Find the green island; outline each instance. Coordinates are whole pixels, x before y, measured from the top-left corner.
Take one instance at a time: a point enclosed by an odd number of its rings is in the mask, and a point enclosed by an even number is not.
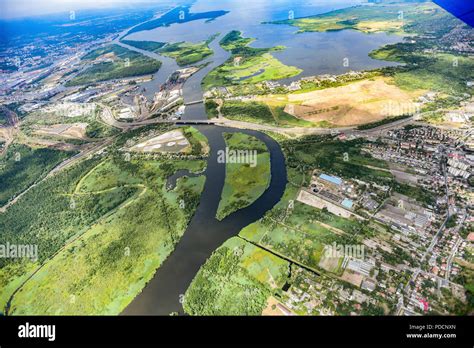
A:
[[[167,178],[178,170],[186,169],[193,173],[200,173],[205,167],[205,160],[183,158],[174,159],[167,158],[153,159],[137,154],[128,159],[120,149],[127,140],[142,136],[144,131],[156,131],[156,127],[147,127],[121,135],[108,155],[91,158],[63,171],[34,187],[0,217],[0,227],[2,231],[10,231],[6,236],[11,243],[24,244],[38,244],[38,260],[23,259],[21,263],[1,258],[0,280],[4,286],[0,295],[0,304],[3,309],[15,290],[19,288],[12,300],[9,313],[15,315],[29,314],[66,315],[73,314],[96,315],[115,315],[120,313],[144,287],[161,264],[173,250],[186,228],[198,204],[205,180],[203,176],[181,178],[174,189],[167,188]],[[169,130],[169,126],[161,126],[162,132]],[[45,300],[40,302],[34,300],[41,297]]]
[[[75,153],[46,148],[34,148],[21,144],[13,144],[8,149],[4,155],[0,157],[0,206],[4,205],[10,200],[44,177],[55,167],[60,163]]]
[[[179,66],[185,66],[199,62],[212,55],[213,51],[209,48],[209,44],[219,35],[217,34],[212,36],[207,40],[199,43],[181,42],[168,44],[159,42],[145,41],[136,41],[124,40],[123,43],[137,48],[154,52],[175,59]]]
[[[296,76],[303,71],[295,67],[285,65],[271,55],[271,52],[284,49],[284,47],[279,46],[272,48],[254,48],[247,46],[255,40],[248,38],[243,38],[240,31],[232,31],[225,36],[220,42],[221,46],[232,53],[231,58],[221,66],[213,70],[204,78],[203,83],[204,89],[207,90],[213,87],[244,84],[251,84],[271,80],[277,80]]]
[[[124,40],[120,40],[120,42],[126,45],[128,45],[139,49],[157,53],[158,51],[166,45],[166,43],[162,42],[148,41],[144,41]]]
[[[91,62],[93,65],[89,67],[67,82],[66,86],[73,86],[84,85],[108,80],[119,79],[150,74],[157,72],[160,68],[162,63],[156,60],[118,45],[113,44],[95,50],[82,57],[82,60]]]
[[[270,156],[264,143],[254,137],[241,133],[225,133],[225,139],[229,152],[242,153],[249,153],[256,163],[229,163],[230,158],[226,162],[226,177],[221,199],[216,216],[218,220],[222,220],[226,217],[235,212],[250,205],[260,197],[270,185],[271,175]]]
[[[312,32],[320,32],[344,30],[349,29],[358,30],[365,33],[386,32],[403,35],[407,34],[404,27],[416,20],[423,14],[434,8],[429,4],[408,4],[398,3],[372,6],[361,5],[333,11],[309,17],[269,22],[272,24],[283,24],[295,26],[299,29],[297,33]]]

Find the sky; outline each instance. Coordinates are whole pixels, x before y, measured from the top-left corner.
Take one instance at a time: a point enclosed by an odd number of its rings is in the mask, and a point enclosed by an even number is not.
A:
[[[155,4],[160,2],[160,0],[0,0],[0,18],[17,18],[55,13],[67,11],[89,9],[98,9],[112,7],[119,5],[130,5],[142,3],[146,3]]]

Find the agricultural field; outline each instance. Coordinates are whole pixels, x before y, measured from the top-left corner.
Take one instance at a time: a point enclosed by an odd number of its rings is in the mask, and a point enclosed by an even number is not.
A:
[[[11,199],[25,190],[30,186],[41,179],[51,171],[56,166],[67,158],[72,156],[74,153],[45,148],[33,148],[20,144],[14,144],[9,147],[7,151],[0,159],[0,206],[4,205]]]
[[[273,103],[286,104],[284,112],[298,119],[315,124],[327,124],[331,126],[342,127],[355,126],[380,121],[388,117],[395,117],[416,109],[414,101],[424,93],[418,89],[410,92],[398,88],[390,78],[376,77],[376,78],[353,82],[339,87],[329,88],[303,93],[295,93],[284,96],[271,96],[259,97],[258,100],[267,103]]]
[[[268,299],[272,294],[279,291],[284,285],[288,277],[289,269],[288,262],[237,237],[229,240],[213,253],[210,258],[197,274],[186,293],[183,305],[185,312],[191,315],[260,315],[265,307]]]
[[[232,56],[226,63],[210,72],[203,80],[204,89],[207,90],[213,87],[246,84],[253,84],[264,81],[283,79],[299,75],[302,71],[295,67],[285,65],[271,55],[272,51],[285,49],[282,47],[276,47],[267,49],[259,48],[253,48],[248,46],[254,39],[243,38],[240,32],[236,31],[232,31],[223,38],[220,43],[223,48],[231,52]]]
[[[226,178],[216,216],[218,220],[222,220],[226,217],[237,211],[250,205],[260,197],[270,185],[271,175],[270,155],[267,151],[265,144],[256,138],[240,133],[225,133],[225,140],[229,151],[246,151],[255,152],[255,161],[254,166],[250,163],[230,163],[226,162]]]
[[[68,82],[67,86],[76,86],[111,80],[143,75],[152,74],[158,71],[161,66],[161,62],[125,48],[114,44],[94,50],[81,58],[85,64],[93,64]]]

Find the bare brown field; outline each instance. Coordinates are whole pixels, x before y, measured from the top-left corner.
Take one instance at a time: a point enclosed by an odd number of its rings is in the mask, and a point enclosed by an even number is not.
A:
[[[191,148],[190,144],[183,134],[182,130],[174,130],[161,135],[145,141],[132,147],[130,150],[133,152],[137,152],[150,153],[156,152],[167,153],[184,153]]]
[[[344,86],[298,94],[288,94],[288,103],[285,108],[286,112],[301,119],[317,123],[325,120],[335,126],[348,127],[379,121],[388,117],[393,117],[409,113],[418,106],[413,101],[424,92],[411,93],[401,90],[386,78],[381,77],[373,79],[355,82]]]
[[[341,279],[350,283],[358,287],[360,287],[364,278],[364,276],[360,274],[353,272],[350,271],[346,269],[343,274],[340,278]]]
[[[267,305],[262,312],[263,317],[264,316],[288,316],[295,315],[291,310],[284,305],[274,297],[270,296],[267,301]]]
[[[59,124],[45,127],[41,127],[36,130],[34,134],[41,135],[58,136],[66,138],[82,139],[86,138],[86,129],[88,125],[87,123],[76,123],[72,124]]]

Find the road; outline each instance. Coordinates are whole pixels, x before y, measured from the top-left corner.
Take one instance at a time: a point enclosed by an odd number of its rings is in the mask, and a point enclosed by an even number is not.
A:
[[[131,122],[121,122],[115,119],[111,110],[107,105],[101,104],[102,109],[101,118],[103,122],[113,127],[125,130],[155,124],[176,124],[181,125],[185,123],[193,124],[195,122],[201,124],[214,124],[219,126],[260,131],[268,131],[283,134],[289,137],[297,137],[309,135],[320,135],[338,133],[344,133],[348,135],[361,136],[378,135],[381,133],[413,122],[413,118],[402,120],[368,130],[359,131],[354,127],[332,128],[300,127],[294,127],[284,128],[276,126],[231,120],[222,117],[211,119],[187,121],[179,120],[149,119],[141,121]]]

